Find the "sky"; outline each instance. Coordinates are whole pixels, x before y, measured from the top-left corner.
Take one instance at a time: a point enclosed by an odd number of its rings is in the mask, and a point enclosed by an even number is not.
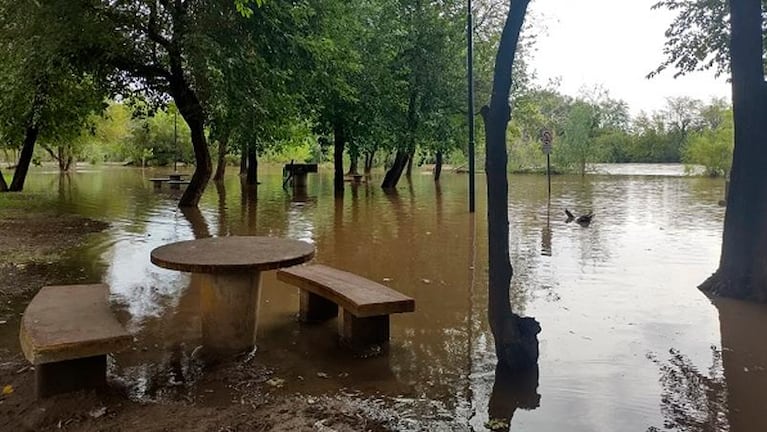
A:
[[[575,97],[583,87],[602,86],[609,91],[611,97],[626,100],[633,114],[663,108],[666,98],[672,96],[687,96],[707,100],[713,97],[731,98],[730,88],[725,78],[715,78],[712,72],[700,72],[674,79],[671,69],[648,81],[645,76],[660,64],[664,57],[662,52],[665,39],[664,32],[675,16],[667,10],[650,10],[656,0],[534,0],[529,9],[537,27],[544,27],[544,31],[539,34],[536,49],[530,60],[540,83],[544,84],[551,79],[561,78],[561,92]]]

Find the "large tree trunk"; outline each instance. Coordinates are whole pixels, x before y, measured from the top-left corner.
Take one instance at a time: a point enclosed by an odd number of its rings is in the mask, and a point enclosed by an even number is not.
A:
[[[250,186],[258,185],[258,160],[257,143],[251,143],[248,145],[247,160],[247,167],[246,184]]]
[[[486,163],[488,210],[489,264],[488,318],[495,341],[497,358],[512,371],[531,369],[537,365],[538,355],[537,333],[541,330],[538,322],[531,318],[522,318],[512,312],[509,293],[513,269],[510,262],[509,247],[508,190],[506,133],[511,111],[509,102],[513,65],[520,33],[523,25],[529,0],[512,0],[501,38],[496,60],[490,105],[482,108],[482,114],[485,125],[487,154]]]
[[[343,193],[344,189],[343,162],[343,155],[345,143],[345,136],[344,125],[340,120],[336,120],[333,125],[334,129],[334,190],[337,195]]]
[[[402,174],[406,167],[408,160],[408,152],[403,150],[398,150],[393,165],[386,173],[381,187],[384,189],[392,189],[396,188],[398,182],[402,175]]]
[[[170,80],[170,92],[180,113],[190,128],[192,143],[195,155],[195,170],[188,185],[179,202],[179,207],[197,207],[212,173],[212,163],[204,131],[205,117],[204,111],[201,103],[197,96],[185,79],[181,61],[180,54],[176,53],[170,56],[170,64],[172,76]]]
[[[443,161],[443,155],[441,151],[437,151],[436,154],[436,158],[434,170],[434,179],[435,181],[439,181],[441,176]]]
[[[227,152],[228,134],[224,134],[219,137],[218,144],[218,159],[215,174],[213,180],[217,182],[222,181],[224,177],[226,169],[226,158]]]
[[[37,127],[31,125],[26,128],[25,138],[18,164],[15,171],[9,191],[15,192],[19,192],[23,190],[24,185],[30,164],[32,160],[34,148],[39,132]]]
[[[730,0],[731,18],[731,51],[732,89],[735,135],[735,144],[724,229],[722,251],[718,271],[700,286],[701,290],[709,294],[763,302],[767,302],[767,203],[767,176],[764,171],[767,164],[767,99],[767,85],[764,80],[762,29],[762,2],[758,0]]]

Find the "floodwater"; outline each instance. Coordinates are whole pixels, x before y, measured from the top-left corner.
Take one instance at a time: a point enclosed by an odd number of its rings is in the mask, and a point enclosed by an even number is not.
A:
[[[415,173],[411,182],[403,180],[395,196],[382,193],[379,175],[369,183],[347,187],[343,199],[334,199],[330,169],[310,177],[307,195],[296,197],[281,188],[280,169],[262,169],[258,190],[243,189],[238,176],[229,174],[224,185],[208,187],[199,211],[181,212],[175,207],[179,192],[153,189],[148,179],[168,172],[118,168],[92,169],[62,178],[54,172],[33,172],[28,189],[57,209],[111,222],[112,227],[57,264],[86,279],[110,284],[114,308],[136,337],[136,350],[116,356],[109,370],[136,400],[156,401],[171,392],[190,391],[199,370],[197,351],[201,336],[197,286],[191,276],[153,266],[148,259],[151,249],[170,242],[210,236],[241,235],[283,236],[315,243],[317,250],[315,261],[353,272],[383,283],[416,299],[416,313],[392,316],[391,347],[385,355],[361,359],[336,348],[334,323],[304,327],[297,322],[298,290],[275,280],[274,272],[264,273],[256,350],[249,361],[276,368],[286,383],[283,391],[343,397],[389,419],[394,430],[484,430],[490,406],[494,417],[510,420],[510,429],[522,431],[767,431],[767,348],[762,340],[767,329],[767,307],[731,301],[711,302],[695,288],[717,267],[724,210],[716,204],[723,196],[723,180],[683,177],[680,166],[636,165],[600,168],[597,175],[553,177],[551,202],[547,201],[545,176],[510,176],[510,247],[515,274],[511,286],[513,309],[541,322],[539,376],[507,377],[497,373],[492,338],[486,321],[487,247],[484,177],[478,177],[478,211],[474,217],[467,212],[467,176],[447,172],[437,185],[429,173]],[[565,207],[579,215],[594,210],[594,222],[587,228],[565,222]]]

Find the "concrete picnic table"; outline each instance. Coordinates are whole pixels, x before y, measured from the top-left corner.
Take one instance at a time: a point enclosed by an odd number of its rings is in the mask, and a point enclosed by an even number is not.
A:
[[[260,296],[261,272],[297,265],[311,260],[315,252],[314,246],[305,242],[277,237],[229,236],[177,242],[156,248],[151,253],[151,262],[163,268],[198,274],[201,281],[201,297],[203,349],[208,358],[228,357],[254,348]]]

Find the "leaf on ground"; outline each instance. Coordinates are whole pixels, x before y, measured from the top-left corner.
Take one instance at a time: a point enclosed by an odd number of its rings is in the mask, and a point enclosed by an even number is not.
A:
[[[14,392],[14,388],[10,385],[7,385],[3,387],[2,391],[2,395],[4,396],[12,394]]]

